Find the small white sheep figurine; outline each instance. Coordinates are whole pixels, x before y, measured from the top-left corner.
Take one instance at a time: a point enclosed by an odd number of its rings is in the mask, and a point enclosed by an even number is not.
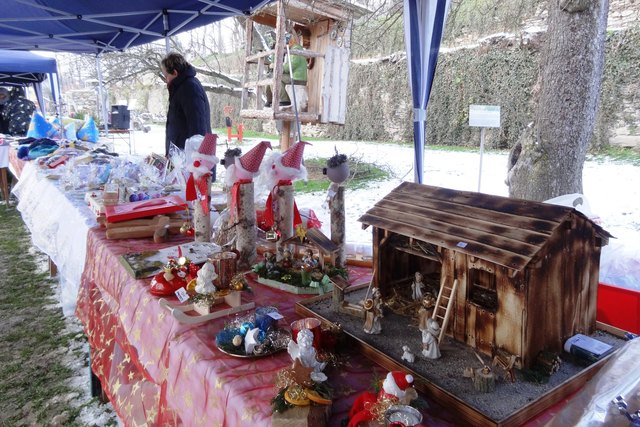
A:
[[[403,354],[401,358],[401,359],[406,361],[412,364],[415,360],[415,355],[413,354],[408,346],[404,345],[403,347],[402,345]]]

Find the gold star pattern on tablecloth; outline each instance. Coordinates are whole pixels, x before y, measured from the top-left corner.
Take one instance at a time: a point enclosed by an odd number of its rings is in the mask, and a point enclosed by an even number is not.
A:
[[[184,399],[183,399],[186,406],[190,409],[194,408],[193,407],[193,397],[190,391],[187,391],[184,395]]]
[[[255,415],[259,413],[259,410],[256,405],[253,405],[247,408],[246,408],[242,415],[242,419],[243,421],[247,421],[253,419]]]
[[[219,376],[216,380],[215,387],[217,389],[223,389],[221,388],[225,385],[225,381],[221,378]]]

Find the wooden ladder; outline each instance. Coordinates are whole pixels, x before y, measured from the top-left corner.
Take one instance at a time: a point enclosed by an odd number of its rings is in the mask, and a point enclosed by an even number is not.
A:
[[[447,286],[448,281],[444,280],[438,295],[432,318],[440,323],[440,333],[438,338],[438,342],[441,343],[446,330],[452,309],[455,294],[458,284],[458,279],[455,279],[451,288]]]

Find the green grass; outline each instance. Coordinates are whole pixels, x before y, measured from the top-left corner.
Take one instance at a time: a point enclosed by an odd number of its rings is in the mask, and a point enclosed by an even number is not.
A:
[[[247,129],[243,130],[243,137],[245,138],[260,139],[279,140],[279,134],[272,134],[264,132],[259,132]],[[223,138],[222,143],[226,142],[227,131],[226,127],[224,128],[216,128],[211,131]],[[327,140],[326,138],[312,137],[307,136],[303,135],[303,141],[323,141]],[[234,134],[236,131],[235,124],[232,129]],[[233,138],[232,142],[236,140]]]
[[[51,306],[57,302],[51,286],[57,286],[57,281],[50,279],[44,269],[42,256],[31,250],[30,240],[17,209],[0,206],[0,295],[0,357],[3,361],[0,365],[0,426],[28,425],[48,425],[53,417],[66,411],[68,418],[64,426],[80,425],[77,419],[84,402],[73,405],[64,396],[75,391],[68,381],[76,373],[64,363],[64,356],[70,348],[76,347],[84,341],[84,336],[76,332],[68,332],[61,310]]]
[[[640,166],[640,150],[635,149],[631,148],[627,148],[618,146],[609,146],[603,150],[591,156],[592,159],[598,161],[610,160],[610,159],[631,164],[635,166]]]
[[[350,172],[350,176],[345,183],[345,187],[352,190],[363,188],[371,182],[386,180],[391,177],[390,171],[377,165],[369,163],[361,162],[353,158],[349,158]],[[296,181],[294,184],[294,190],[298,193],[321,192],[327,191],[331,183],[327,177],[322,174],[322,170],[326,164],[327,158],[313,158],[309,159],[305,159],[305,166],[308,172],[308,181]]]

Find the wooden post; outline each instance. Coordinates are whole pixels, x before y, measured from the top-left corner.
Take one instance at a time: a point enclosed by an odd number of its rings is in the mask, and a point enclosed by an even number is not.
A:
[[[294,236],[293,221],[294,190],[292,185],[283,185],[277,187],[274,196],[274,203],[277,208],[275,215],[275,223],[281,234],[277,244],[278,260],[282,257],[283,252],[286,248],[282,242]]]
[[[194,203],[194,218],[195,240],[197,242],[210,242],[211,238],[211,229],[209,212],[205,213],[201,205],[200,200],[196,200]],[[211,194],[210,195],[211,179],[210,175],[206,177],[207,189],[206,199],[208,204],[210,204]]]
[[[248,270],[251,266],[257,257],[256,246],[257,235],[256,228],[256,215],[254,203],[254,182],[244,184],[240,184],[238,205],[237,208],[238,219],[236,248],[239,252],[238,267],[241,270]]]
[[[291,144],[291,137],[290,139],[291,131],[291,121],[282,120],[282,129],[280,135],[280,152],[284,152],[290,148]]]
[[[342,186],[338,186],[335,194],[331,198],[329,203],[330,209],[331,233],[331,239],[339,248],[336,254],[335,261],[336,267],[344,267],[346,260],[345,247],[346,235],[345,216],[344,193],[345,188]],[[333,187],[336,184],[332,184]]]

